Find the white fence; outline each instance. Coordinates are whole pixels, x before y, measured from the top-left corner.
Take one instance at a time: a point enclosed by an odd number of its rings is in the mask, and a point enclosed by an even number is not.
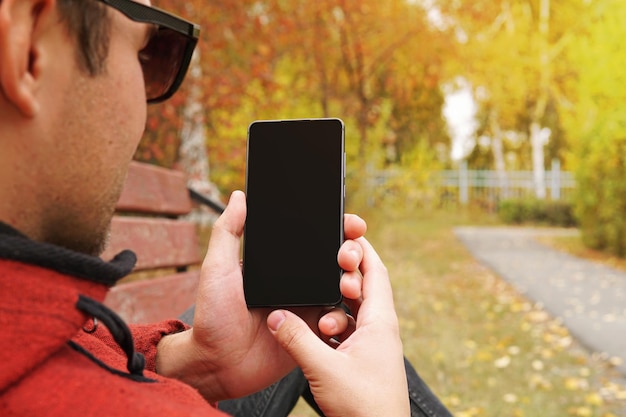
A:
[[[433,174],[429,180],[427,185],[433,197],[438,200],[438,205],[477,203],[483,205],[494,208],[499,200],[514,198],[530,198],[535,196],[535,185],[532,171],[507,171],[503,173],[491,170],[469,170],[466,163],[461,163],[459,169],[441,171]],[[574,176],[571,172],[561,171],[559,161],[554,161],[550,170],[546,170],[544,181],[547,199],[554,200],[569,199],[576,186]],[[394,179],[403,174],[396,170],[369,170],[368,185],[371,191],[377,191],[372,195],[383,195],[387,186],[392,183]]]

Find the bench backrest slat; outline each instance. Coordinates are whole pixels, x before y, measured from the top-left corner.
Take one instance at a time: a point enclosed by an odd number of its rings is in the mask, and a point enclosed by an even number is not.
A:
[[[178,317],[193,304],[198,282],[199,270],[160,277],[147,280],[129,282],[113,287],[107,296],[105,303],[114,310],[129,323],[150,323]]]
[[[186,179],[182,172],[167,169],[160,167],[133,161],[130,166],[128,176],[123,191],[117,204],[117,210],[121,212],[133,212],[154,213],[162,215],[181,215],[189,213],[192,207],[186,185]]]
[[[103,255],[103,259],[111,259],[116,254],[125,249],[131,249],[137,256],[137,262],[135,270],[141,270],[172,267],[177,268],[198,264],[201,260],[195,224],[187,221],[165,219],[117,216],[112,220],[111,231],[111,240]]]
[[[177,218],[190,212],[192,206],[184,175],[180,172],[133,161],[130,167],[127,179],[112,221],[110,242],[101,258],[108,260],[124,249],[130,249],[138,256],[135,271],[150,271],[145,278],[123,282],[113,287],[104,302],[130,323],[148,323],[178,316],[194,303],[199,273],[198,268],[201,261],[196,224]],[[175,269],[181,273],[173,273]],[[185,272],[188,267],[193,267]]]

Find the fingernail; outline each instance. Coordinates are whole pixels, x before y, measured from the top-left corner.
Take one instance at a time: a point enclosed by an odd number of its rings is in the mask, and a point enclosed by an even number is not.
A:
[[[286,319],[286,315],[285,315],[284,311],[278,310],[271,312],[268,317],[267,322],[269,328],[273,331],[277,331]]]

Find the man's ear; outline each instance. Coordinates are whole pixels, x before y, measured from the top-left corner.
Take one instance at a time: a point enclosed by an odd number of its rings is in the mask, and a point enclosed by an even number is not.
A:
[[[35,32],[42,16],[56,6],[55,0],[0,0],[0,94],[20,112],[26,117],[33,117],[38,113],[39,105],[36,95],[37,86],[36,82],[38,74],[37,67],[38,52],[35,43]]]

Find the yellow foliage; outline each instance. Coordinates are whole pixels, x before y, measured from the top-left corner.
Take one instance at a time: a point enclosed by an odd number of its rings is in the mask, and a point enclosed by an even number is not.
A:
[[[596,406],[600,406],[604,404],[604,400],[603,399],[599,394],[594,392],[595,393],[590,393],[585,396],[585,403],[589,405]]]

